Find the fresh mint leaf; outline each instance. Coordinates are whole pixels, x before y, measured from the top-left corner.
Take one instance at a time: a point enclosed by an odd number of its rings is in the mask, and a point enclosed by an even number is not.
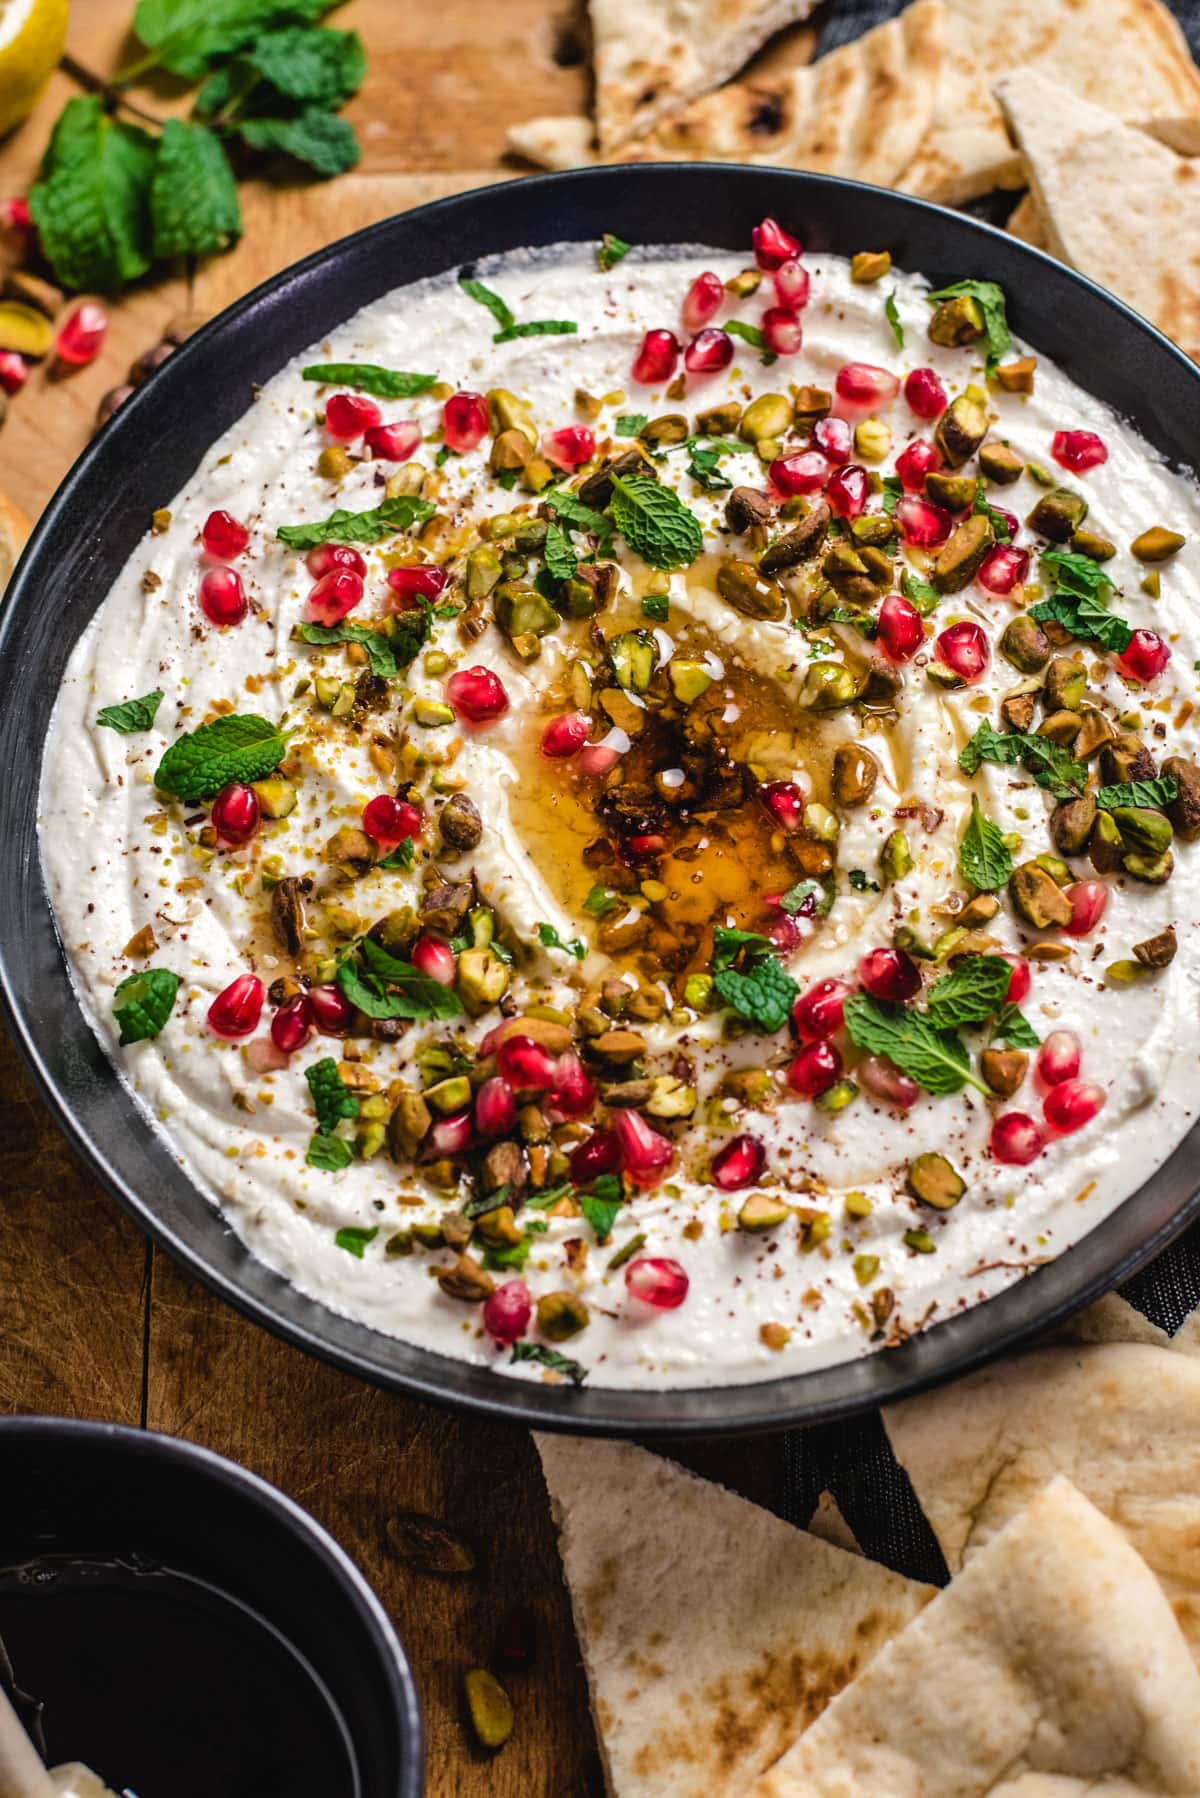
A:
[[[144,732],[152,728],[158,708],[164,696],[162,691],[157,689],[141,697],[102,708],[97,715],[96,723],[124,734]]]
[[[714,974],[713,987],[720,999],[742,1017],[769,1034],[784,1027],[800,988],[774,956],[763,956],[742,973],[729,967]]]
[[[622,1205],[622,1200],[601,1197],[594,1193],[580,1195],[579,1203],[582,1213],[594,1232],[599,1243],[606,1243],[611,1235],[613,1225]]]
[[[937,304],[945,300],[964,295],[975,299],[982,310],[987,348],[987,363],[990,370],[1011,347],[1012,340],[1007,321],[1005,294],[997,283],[967,279],[926,296],[930,304]]]
[[[353,1150],[350,1144],[340,1136],[317,1133],[310,1138],[306,1155],[306,1164],[323,1171],[336,1172],[348,1167],[353,1159]],[[340,1241],[341,1231],[335,1239],[340,1247],[349,1247],[349,1243]],[[362,1247],[349,1250],[361,1257]]]
[[[911,570],[904,568],[900,581],[901,590],[904,595],[922,616],[929,616],[940,603],[943,596],[936,589],[913,574]]]
[[[343,961],[337,972],[337,982],[346,998],[371,1018],[448,1019],[462,1014],[462,1003],[455,992],[422,974],[410,964],[391,955],[368,936],[360,944],[362,967],[352,958]]]
[[[546,922],[537,925],[537,932],[540,943],[545,947],[560,949],[576,959],[583,959],[587,952],[585,944],[577,938],[565,942],[554,927]]]
[[[1001,955],[973,955],[966,957],[952,970],[933,984],[927,993],[927,1018],[936,1030],[945,1031],[983,1022],[995,1014],[1003,1004],[1012,978],[1013,966]]]
[[[399,869],[410,870],[415,864],[415,844],[413,838],[406,838],[394,850],[376,865],[381,869]]]
[[[991,1041],[1000,1040],[1013,1048],[1034,1049],[1040,1046],[1041,1039],[1015,1003],[1007,1001],[996,1014],[991,1031]]]
[[[192,83],[203,78],[212,60],[234,54],[262,33],[284,26],[315,24],[336,0],[139,0],[133,19],[134,32],[152,54],[141,66],[160,66]]]
[[[693,444],[687,472],[702,489],[710,492],[731,489],[734,483],[719,467],[719,458],[727,446],[717,441],[707,445]]]
[[[433,515],[435,508],[431,502],[408,495],[385,499],[378,507],[357,513],[339,509],[323,521],[278,527],[277,538],[293,549],[306,550],[324,543],[371,543],[410,529]]]
[[[540,499],[556,516],[574,529],[594,535],[599,539],[599,547],[602,552],[611,544],[612,524],[604,514],[588,506],[571,489],[557,488],[543,492]]]
[[[511,1186],[506,1183],[489,1192],[476,1194],[462,1205],[463,1215],[472,1220],[484,1216],[510,1202],[511,1194]],[[519,1208],[519,1203],[514,1209]]]
[[[597,883],[590,889],[583,902],[583,909],[591,915],[601,917],[620,907],[621,900],[616,891],[610,887]]]
[[[615,436],[627,438],[637,437],[648,422],[648,415],[640,414],[621,414],[614,421],[613,431]]]
[[[714,931],[712,965],[715,972],[732,966],[739,957],[751,961],[773,953],[774,946],[770,938],[761,933],[717,926]]]
[[[242,215],[232,168],[220,139],[205,126],[169,117],[164,124],[149,186],[149,204],[152,232],[152,254],[157,261],[180,256],[205,256],[224,251],[243,234]]]
[[[325,109],[337,109],[358,90],[366,74],[366,56],[360,36],[354,31],[296,26],[268,32],[256,38],[244,55],[244,60],[280,97],[302,105],[310,103]]]
[[[1104,604],[1108,593],[1114,589],[1114,584],[1102,566],[1093,559],[1076,552],[1058,549],[1044,551],[1040,558],[1040,569],[1057,587],[1080,598],[1092,598]]]
[[[562,335],[577,334],[578,326],[576,322],[568,320],[540,319],[510,324],[493,335],[493,343],[499,344],[522,338],[546,335]]]
[[[534,1235],[526,1231],[519,1241],[498,1246],[487,1243],[484,1250],[484,1266],[491,1271],[502,1272],[521,1272],[525,1268],[534,1243]]]
[[[806,879],[796,884],[783,894],[779,902],[782,910],[790,916],[804,915],[825,916],[832,909],[835,894],[832,886],[813,879]]]
[[[643,615],[654,622],[665,623],[669,617],[669,596],[665,594],[647,594],[642,597],[641,606]]]
[[[893,516],[899,501],[904,495],[903,483],[899,476],[892,475],[883,477],[881,485],[883,513],[888,516]]]
[[[466,295],[489,311],[502,331],[515,324],[515,316],[508,304],[500,295],[480,281],[472,277],[460,276],[459,284]]]
[[[985,721],[959,754],[959,767],[968,775],[975,774],[983,761],[1009,766],[1023,764],[1037,783],[1058,799],[1075,797],[1086,783],[1087,771],[1084,765],[1075,761],[1067,748],[1033,733],[999,733]]]
[[[256,714],[228,714],[198,728],[170,745],[155,770],[154,783],[160,790],[189,804],[212,797],[233,780],[245,784],[268,777],[276,769],[286,750],[286,737],[274,724]]]
[[[770,366],[778,359],[775,353],[766,348],[763,332],[758,327],[744,323],[739,320],[726,320],[722,327],[728,334],[738,337],[760,351],[763,366]]]
[[[312,645],[326,645],[348,642],[358,643],[365,649],[371,673],[383,679],[394,678],[398,671],[396,656],[387,637],[365,626],[344,621],[334,626],[324,626],[303,622],[296,627],[296,634],[305,642]]]
[[[968,1057],[962,1044],[952,1032],[940,1030],[922,1013],[877,1001],[864,992],[849,994],[844,1003],[844,1020],[852,1041],[866,1052],[884,1056],[930,1093],[937,1095],[955,1094],[967,1083],[986,1093],[988,1089],[971,1074]]]
[[[1105,649],[1117,654],[1122,654],[1132,640],[1133,631],[1126,621],[1111,611],[1095,598],[1077,595],[1064,589],[1060,590],[1030,608],[1029,616],[1040,623],[1051,621],[1060,625],[1081,641],[1095,642]]]
[[[379,1226],[366,1227],[344,1226],[337,1231],[335,1237],[336,1246],[350,1253],[359,1259],[363,1259],[365,1247],[375,1239],[379,1232]]]
[[[596,253],[597,265],[601,272],[608,272],[628,254],[632,246],[613,233],[604,233]]]
[[[328,179],[356,166],[361,157],[361,148],[353,128],[344,118],[314,107],[308,107],[296,117],[274,118],[248,118],[238,121],[238,133],[249,147],[263,153],[284,155]]]
[[[895,291],[886,298],[884,310],[886,317],[891,328],[898,348],[903,350],[905,342],[905,336],[903,324],[900,318]]]
[[[1095,794],[1097,806],[1102,810],[1109,811],[1124,807],[1164,809],[1178,798],[1178,784],[1174,776],[1167,775],[1156,778],[1102,786]]]
[[[1013,870],[1012,857],[1000,828],[983,815],[977,795],[972,795],[972,811],[959,849],[958,862],[960,874],[964,881],[982,892],[991,892],[1006,884]]]
[[[582,1385],[588,1376],[588,1370],[580,1363],[544,1345],[520,1339],[512,1345],[511,1363],[528,1361],[537,1363],[567,1378],[577,1387]]]
[[[824,616],[822,624],[842,623],[852,627],[868,640],[874,640],[878,634],[878,622],[866,614],[855,611],[839,603],[834,605]],[[825,654],[833,648],[833,644],[823,643],[818,654]],[[817,640],[810,642],[810,658],[813,645]]]
[[[848,874],[848,882],[852,889],[859,892],[877,892],[881,890],[878,883],[871,880],[864,870],[855,868],[850,870]]]
[[[972,515],[980,515],[986,517],[991,524],[994,537],[998,543],[1007,544],[1011,543],[1011,533],[1005,514],[990,504],[983,482],[978,481],[975,496],[972,506]]]
[[[173,1008],[180,983],[180,977],[167,969],[149,968],[124,978],[114,990],[112,1009],[119,1028],[119,1041],[122,1046],[156,1037],[164,1026]]]
[[[438,382],[435,375],[392,370],[378,365],[350,362],[312,364],[302,370],[302,378],[309,381],[349,388],[392,399],[416,397],[429,391]]]
[[[577,568],[577,558],[566,530],[558,523],[553,521],[548,525],[544,548],[545,566],[555,581],[566,581],[573,577]]]
[[[60,284],[68,288],[114,292],[145,273],[151,262],[149,194],[157,147],[154,139],[142,129],[109,117],[97,95],[70,99],[58,119],[42,167],[42,178],[28,195],[41,249]]]
[[[305,1069],[305,1077],[310,1090],[320,1132],[324,1135],[333,1135],[340,1119],[354,1119],[359,1113],[359,1102],[341,1078],[336,1061],[331,1057],[327,1057]]]
[[[611,506],[613,522],[628,546],[653,568],[668,571],[691,565],[703,548],[703,534],[699,522],[671,488],[649,476],[636,475],[622,476],[614,473],[611,478],[613,492]]]

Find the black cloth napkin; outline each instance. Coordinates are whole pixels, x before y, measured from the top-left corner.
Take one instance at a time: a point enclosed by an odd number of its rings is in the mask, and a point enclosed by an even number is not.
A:
[[[780,1438],[783,1465],[779,1513],[798,1527],[808,1524],[822,1492],[828,1489],[866,1554],[911,1577],[942,1584],[950,1578],[939,1545],[892,1450],[878,1412],[848,1421],[789,1432]],[[1200,1303],[1200,1226],[1195,1225],[1121,1289],[1123,1297],[1153,1323],[1172,1335]],[[903,0],[833,0],[815,16],[819,31],[817,54],[823,54],[902,10]],[[1187,34],[1194,55],[1200,56],[1200,0],[1172,0],[1171,6]]]

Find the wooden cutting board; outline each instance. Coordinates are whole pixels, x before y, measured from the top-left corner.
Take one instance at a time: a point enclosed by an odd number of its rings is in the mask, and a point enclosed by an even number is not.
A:
[[[430,1793],[458,1798],[563,1798],[602,1789],[582,1676],[535,1455],[526,1431],[464,1420],[380,1392],[309,1359],[246,1323],[149,1246],[71,1158],[5,1039],[0,1038],[0,1409],[105,1418],[185,1436],[233,1457],[284,1488],[332,1530],[366,1572],[389,1609],[411,1656],[425,1702]],[[292,260],[363,225],[438,196],[521,173],[502,162],[505,124],[537,113],[584,108],[588,81],[576,11],[553,0],[507,0],[503,8],[466,0],[349,0],[335,22],[363,33],[371,74],[349,111],[365,144],[361,169],[334,182],[245,187],[246,238],[231,255],[131,294],[114,307],[104,354],[93,366],[59,382],[37,372],[14,403],[0,441],[0,488],[33,519],[88,439],[98,401],[181,310],[216,311]],[[461,1677],[469,1666],[491,1662],[498,1623],[512,1604],[529,1604],[537,1622],[537,1655],[530,1671],[507,1676],[517,1718],[511,1742],[494,1758],[473,1747],[462,1716]],[[389,1547],[388,1517],[413,1510],[444,1520],[476,1546],[480,1561],[473,1577],[448,1581],[413,1571]],[[125,31],[133,0],[75,0],[69,51],[89,69],[108,73],[132,58]],[[0,147],[0,195],[27,191],[59,107],[79,86],[58,72],[33,118]],[[779,1472],[772,1445],[691,1448],[689,1463],[770,1504]],[[175,84],[138,87],[131,97],[159,115],[188,106]],[[770,52],[771,61],[807,54],[802,32]]]

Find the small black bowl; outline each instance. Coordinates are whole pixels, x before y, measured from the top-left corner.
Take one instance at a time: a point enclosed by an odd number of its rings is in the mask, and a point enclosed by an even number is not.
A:
[[[786,1428],[873,1407],[963,1372],[1054,1324],[1126,1277],[1168,1243],[1200,1209],[1197,1126],[1144,1186],[1079,1243],[1005,1292],[892,1350],[819,1371],[750,1384],[652,1392],[530,1384],[386,1337],[309,1300],[246,1250],[134,1106],[84,1019],[69,981],[42,884],[36,830],[40,754],[63,669],[75,642],[145,532],[150,515],[187,481],[207,449],[252,404],[254,388],[364,305],[403,284],[518,247],[596,241],[608,230],[639,244],[688,243],[747,250],[757,221],[774,215],[817,252],[888,248],[898,268],[923,272],[937,286],[970,276],[1003,284],[1014,331],[1128,419],[1174,464],[1195,465],[1200,369],[1128,307],[1053,259],[978,221],[890,191],[794,171],[700,164],[615,167],[523,180],[432,203],[336,242],[265,283],[192,338],[125,404],[75,465],[44,514],[10,584],[0,627],[0,1003],[40,1089],[79,1155],[144,1229],[215,1290],[266,1327],[352,1372],[419,1397],[547,1428],[594,1434],[706,1434]]]
[[[162,1711],[144,1726],[166,1730],[184,1716],[195,1729],[194,1754],[200,1757],[209,1702],[213,1728],[234,1715],[271,1747],[264,1759],[290,1756],[285,1713],[275,1711],[282,1685],[320,1721],[311,1726],[348,1784],[326,1798],[419,1798],[423,1788],[423,1733],[417,1689],[403,1650],[378,1600],[342,1548],[295,1503],[254,1475],[201,1447],[174,1438],[114,1425],[49,1418],[0,1418],[0,1632],[7,1616],[16,1683],[45,1702],[48,1734],[65,1710],[99,1719],[96,1735],[112,1734],[103,1707],[110,1677],[119,1691],[121,1656],[135,1654],[137,1622],[163,1636],[163,1604],[175,1600],[195,1639],[173,1642],[178,1658],[158,1695]],[[67,1619],[85,1617],[88,1628],[60,1643],[29,1633],[33,1610],[44,1609],[52,1620],[61,1597],[27,1590],[38,1582],[70,1586],[61,1603]],[[244,1686],[222,1693],[220,1650],[237,1651]],[[110,1661],[93,1637],[96,1604],[116,1621]],[[52,1758],[90,1760],[95,1749],[88,1741],[53,1741]],[[136,1749],[141,1722],[136,1715],[116,1719],[116,1736]],[[205,1783],[188,1784],[188,1767],[181,1757],[170,1789],[201,1794]],[[74,1696],[63,1685],[90,1679],[102,1688]],[[155,1745],[158,1765],[171,1753],[170,1739]],[[6,1571],[33,1563],[22,1584]],[[197,1661],[199,1641],[218,1651]],[[110,1779],[133,1776],[104,1766]],[[39,1648],[36,1682],[29,1670]]]

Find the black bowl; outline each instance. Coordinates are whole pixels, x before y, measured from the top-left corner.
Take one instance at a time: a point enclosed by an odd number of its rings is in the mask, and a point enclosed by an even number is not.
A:
[[[609,229],[637,243],[690,242],[743,249],[763,215],[778,216],[816,251],[889,247],[897,264],[945,283],[971,275],[1004,285],[1014,329],[1082,386],[1106,400],[1174,463],[1194,460],[1200,371],[1162,336],[1111,296],[1044,255],[986,225],[908,197],[845,181],[785,171],[692,165],[620,167],[529,179],[434,203],[333,244],[259,287],[188,342],[131,398],[75,465],[43,516],[10,586],[0,626],[0,831],[0,991],[16,1039],[56,1117],[89,1167],[152,1237],[238,1308],[276,1332],[344,1368],[426,1399],[579,1433],[705,1433],[778,1429],[872,1407],[956,1374],[1048,1327],[1127,1276],[1166,1244],[1198,1209],[1195,1130],[1148,1182],[1079,1244],[1014,1287],[894,1350],[817,1372],[746,1385],[652,1393],[560,1388],[517,1381],[377,1334],[306,1299],[248,1251],[184,1174],[122,1089],[74,999],[42,886],[35,826],[40,750],[63,669],[74,643],[140,539],[151,513],[184,484],[211,443],[248,409],[254,388],[356,309],[398,285],[518,246],[596,240]]]
[[[33,1561],[86,1558],[103,1580],[105,1563],[156,1565],[234,1601],[259,1620],[252,1644],[260,1641],[262,1623],[282,1637],[306,1669],[301,1688],[313,1696],[323,1686],[338,1732],[351,1743],[357,1778],[352,1798],[419,1798],[423,1788],[423,1739],[420,1706],[413,1676],[388,1618],[367,1583],[337,1543],[294,1502],[259,1478],[202,1447],[173,1438],[114,1425],[49,1418],[0,1418],[0,1570]],[[190,1667],[190,1678],[203,1689],[220,1689],[221,1668]],[[264,1708],[260,1723],[265,1734],[284,1725]],[[79,1742],[69,1752],[88,1759],[88,1743]],[[189,1662],[181,1643],[179,1677]],[[54,1693],[47,1690],[48,1713],[54,1717]],[[14,1655],[18,1685],[23,1677],[19,1655]],[[119,1659],[124,1647],[114,1640],[111,1654]]]

